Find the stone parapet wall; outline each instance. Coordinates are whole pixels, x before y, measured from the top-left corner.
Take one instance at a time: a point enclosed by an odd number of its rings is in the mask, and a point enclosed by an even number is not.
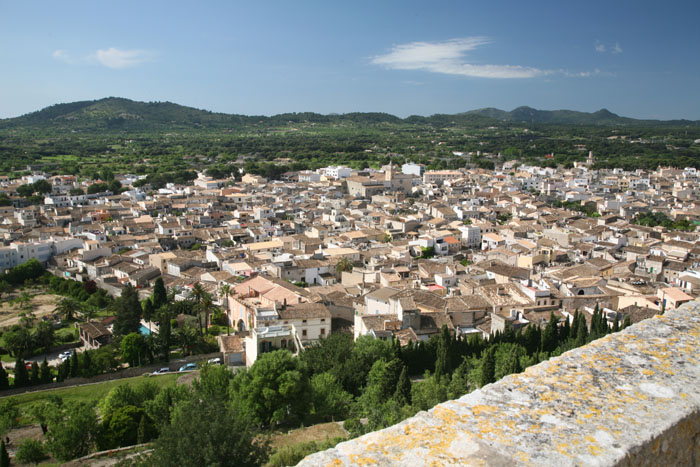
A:
[[[665,314],[639,323],[626,329],[527,369],[524,373],[509,376],[461,398],[441,404],[389,428],[338,444],[335,448],[308,456],[299,465],[308,466],[400,465],[405,466],[432,465],[482,465],[613,466],[700,465],[700,302],[693,302]]]

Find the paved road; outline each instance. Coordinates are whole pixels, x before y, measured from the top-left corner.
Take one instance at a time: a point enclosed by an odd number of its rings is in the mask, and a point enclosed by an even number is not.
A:
[[[40,366],[43,362],[44,358],[46,358],[50,366],[58,366],[61,362],[59,354],[66,350],[60,351],[56,350],[48,353],[33,356],[24,360],[28,363],[37,362]],[[14,368],[16,362],[3,362],[3,368]],[[83,347],[79,347],[74,349],[70,349],[71,351],[74,350],[80,353],[84,351]]]

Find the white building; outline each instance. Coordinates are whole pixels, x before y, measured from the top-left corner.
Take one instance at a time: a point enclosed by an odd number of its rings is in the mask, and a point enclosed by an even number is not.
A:
[[[340,179],[349,177],[352,173],[352,169],[344,166],[331,166],[321,169],[325,175],[327,177],[336,179]]]
[[[406,163],[402,165],[402,173],[408,175],[414,175],[420,177],[422,177],[425,171],[425,166],[422,164],[410,163]]]
[[[14,242],[5,247],[0,247],[0,270],[6,270],[27,262],[31,259],[35,259],[44,264],[49,260],[53,253],[52,249],[53,241],[48,241],[39,243],[30,243]]]
[[[435,170],[433,171],[426,171],[423,176],[423,182],[426,184],[431,184],[442,185],[445,181],[450,181],[464,177],[464,175],[462,172],[453,170]]]
[[[459,228],[459,229],[462,234],[462,245],[468,248],[475,249],[480,248],[481,244],[481,228],[477,226],[463,226]]]

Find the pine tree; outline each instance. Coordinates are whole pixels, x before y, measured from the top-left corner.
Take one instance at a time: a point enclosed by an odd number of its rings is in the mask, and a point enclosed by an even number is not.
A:
[[[397,384],[396,390],[393,396],[394,399],[400,406],[409,405],[411,404],[411,383],[408,375],[406,366],[404,365],[400,374]]]
[[[51,370],[49,366],[46,358],[44,358],[40,368],[40,380],[41,384],[45,384],[50,383],[53,381],[53,377],[51,373]]]
[[[0,364],[0,390],[4,390],[9,388],[9,380],[8,375],[6,371],[3,367],[1,361]]]
[[[35,362],[33,362],[31,367],[30,378],[30,385],[36,385],[40,384],[41,380],[40,382],[39,365]]]
[[[70,377],[76,377],[79,375],[79,371],[80,367],[78,354],[76,350],[74,350],[70,360],[71,360],[70,367]]]
[[[14,387],[17,388],[26,387],[29,383],[29,376],[26,368],[26,364],[24,360],[20,358],[16,360],[15,366],[15,370]]]
[[[0,467],[9,467],[10,465],[10,458],[4,440],[1,441],[0,450]]]

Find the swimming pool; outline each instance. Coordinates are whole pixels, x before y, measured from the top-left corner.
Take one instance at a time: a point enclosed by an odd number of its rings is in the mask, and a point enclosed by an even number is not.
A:
[[[151,331],[147,327],[142,324],[140,327],[140,333],[145,336],[146,335],[150,335],[151,333]]]

